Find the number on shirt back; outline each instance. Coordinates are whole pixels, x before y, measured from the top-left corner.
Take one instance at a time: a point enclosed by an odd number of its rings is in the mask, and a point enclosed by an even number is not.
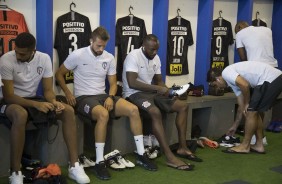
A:
[[[182,56],[183,52],[184,40],[183,36],[181,36],[177,38],[177,36],[175,36],[173,40],[174,44],[173,55],[174,56],[176,55],[176,51],[178,56]]]

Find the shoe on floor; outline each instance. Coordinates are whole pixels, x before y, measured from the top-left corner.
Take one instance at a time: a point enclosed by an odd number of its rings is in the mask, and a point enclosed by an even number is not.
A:
[[[106,166],[105,161],[103,161],[99,162],[97,165],[97,162],[93,168],[94,168],[94,171],[97,177],[98,178],[102,180],[109,180],[111,178],[110,174],[107,169]]]
[[[142,155],[138,155],[140,154],[136,153],[136,161],[137,165],[139,165],[150,171],[157,171],[157,167],[149,158],[146,152]]]
[[[9,183],[12,184],[23,184],[24,174],[23,176],[21,171],[16,171],[18,172],[13,172],[9,178]]]
[[[89,178],[86,174],[82,165],[79,164],[79,162],[75,162],[74,167],[69,167],[68,172],[69,170],[69,178],[73,179],[74,180],[78,183],[81,184],[90,183],[90,179]]]
[[[135,164],[134,164],[130,161],[126,159],[121,155],[120,154],[116,156],[118,157],[116,157],[118,162],[118,163],[122,164],[127,168],[134,168],[135,166]]]
[[[249,144],[254,145],[256,142],[256,137],[257,136],[253,135],[251,141],[251,143]],[[266,145],[268,144],[267,141],[266,137],[264,135],[263,140],[263,145],[267,146]]]
[[[118,162],[117,157],[113,158],[112,158],[108,160],[107,159],[107,163],[109,167],[115,170],[120,171],[124,170],[126,167],[123,163]]]
[[[79,157],[79,161],[82,165],[84,168],[89,167],[95,166],[95,162],[89,158],[88,158],[84,155],[80,155]]]

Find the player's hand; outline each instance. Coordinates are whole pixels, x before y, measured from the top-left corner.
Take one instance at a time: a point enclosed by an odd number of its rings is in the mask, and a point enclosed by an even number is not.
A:
[[[114,102],[112,98],[109,97],[105,100],[104,104],[104,108],[105,108],[109,111],[113,110],[113,108]]]
[[[243,112],[244,116],[246,117],[248,110],[248,108],[249,104],[245,105]]]
[[[76,99],[73,94],[69,93],[71,94],[66,94],[66,99],[68,104],[74,107],[76,104]]]
[[[65,108],[65,106],[60,102],[57,101],[53,102],[53,104],[55,108],[54,110],[56,111],[56,114],[61,114],[62,112]]]
[[[158,86],[157,93],[163,95],[167,95],[165,94],[169,95],[168,94],[169,89],[167,87],[163,86]]]
[[[40,111],[46,113],[49,111],[51,111],[55,110],[55,107],[52,103],[48,102],[36,102],[35,108]]]

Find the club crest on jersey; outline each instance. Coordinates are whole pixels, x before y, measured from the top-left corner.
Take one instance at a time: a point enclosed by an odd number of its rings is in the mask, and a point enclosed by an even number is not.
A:
[[[87,103],[84,107],[84,112],[88,114],[90,110],[90,107]]]
[[[142,103],[142,106],[145,108],[149,108],[147,107],[151,106],[151,103],[147,101],[146,101]]]
[[[107,62],[103,62],[102,65],[103,69],[105,70],[107,66]]]
[[[39,75],[43,72],[43,68],[41,67],[37,67],[37,72]]]
[[[182,64],[170,64],[170,74],[176,74],[174,75],[178,74],[182,74]]]

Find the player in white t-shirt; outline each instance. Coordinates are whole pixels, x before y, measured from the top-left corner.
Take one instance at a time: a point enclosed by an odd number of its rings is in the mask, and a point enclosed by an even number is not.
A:
[[[58,119],[60,119],[63,123],[63,128],[64,138],[69,152],[70,162],[69,175],[79,183],[90,183],[90,179],[85,173],[83,168],[78,161],[77,138],[76,125],[74,112],[72,106],[57,101],[53,89],[53,76],[51,58],[46,54],[35,50],[36,41],[33,35],[29,33],[20,33],[15,40],[15,50],[8,52],[1,57],[0,64],[0,70],[2,77],[3,85],[0,97],[5,99],[0,104],[1,111],[0,116],[8,119],[8,125],[11,129],[11,172],[10,183],[14,184],[23,183],[23,176],[20,170],[21,160],[25,139],[25,128],[28,121],[28,114],[27,109],[32,108],[41,112],[47,113],[50,111],[55,111]],[[42,81],[44,98],[43,101],[39,101],[26,97],[35,97],[40,81]]]
[[[258,61],[267,63],[274,67],[278,67],[278,65],[277,61],[274,57],[272,32],[269,28],[261,26],[259,27],[249,26],[247,22],[242,21],[237,23],[235,27],[236,39],[236,47],[238,51],[241,61]]]
[[[175,156],[171,151],[166,140],[162,120],[161,110],[168,113],[171,112],[176,112],[177,116],[175,122],[178,130],[179,144],[176,154],[181,157],[195,161],[201,162],[202,160],[195,155],[187,148],[186,141],[187,118],[188,110],[188,106],[186,102],[173,98],[168,98],[168,92],[169,90],[162,80],[161,69],[161,64],[159,56],[157,54],[159,47],[159,40],[154,34],[149,34],[143,40],[143,44],[141,48],[131,51],[127,56],[124,63],[123,74],[123,86],[124,97],[129,99],[130,101],[149,114],[152,120],[152,126],[153,132],[160,144],[161,148],[162,148],[167,159],[167,165],[180,170],[192,170],[194,166],[189,164],[187,164],[175,157]]]
[[[95,128],[96,163],[94,171],[99,179],[110,179],[110,176],[106,168],[104,160],[104,148],[106,137],[107,125],[109,118],[124,116],[129,117],[131,130],[134,136],[138,154],[137,155],[137,163],[147,169],[155,172],[158,168],[149,159],[144,150],[142,127],[138,109],[135,105],[119,97],[115,96],[117,90],[116,67],[116,63],[113,55],[104,50],[109,39],[109,33],[102,27],[97,27],[92,33],[90,41],[91,45],[77,50],[71,53],[60,67],[56,74],[56,78],[58,82],[65,94],[69,104],[75,107],[77,112],[81,115],[93,120],[97,121]],[[74,73],[74,96],[72,93],[67,87],[63,77],[63,75],[72,69]],[[105,89],[106,88],[105,83],[107,77],[109,84],[109,94],[106,94]]]
[[[214,68],[209,71],[207,75],[207,80],[212,85],[223,87],[230,86],[237,97],[238,105],[239,105],[238,110],[236,117],[235,122],[237,122],[237,127],[244,114],[245,118],[245,135],[242,143],[238,146],[225,150],[226,153],[248,153],[250,152],[265,153],[263,142],[263,125],[260,113],[266,111],[271,108],[276,99],[282,91],[282,72],[279,70],[265,63],[254,61],[247,62],[240,62],[227,67],[221,72],[219,68]],[[256,138],[256,143],[252,146],[250,146],[251,138],[255,134]]]

